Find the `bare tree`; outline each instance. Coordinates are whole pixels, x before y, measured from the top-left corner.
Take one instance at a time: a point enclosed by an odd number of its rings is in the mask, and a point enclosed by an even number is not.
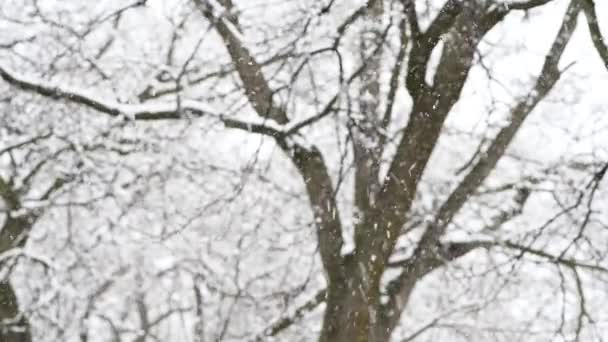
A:
[[[197,341],[205,341],[206,297],[197,283],[204,282],[222,300],[217,312],[222,321],[214,340],[278,337],[324,302],[319,342],[419,340],[431,333],[471,336],[469,331],[480,332],[479,341],[497,332],[448,321],[451,316],[474,317],[489,303],[499,303],[498,295],[483,295],[478,305],[449,310],[418,327],[403,327],[404,313],[416,315],[412,294],[423,282],[447,269],[477,259],[493,277],[471,276],[467,284],[478,285],[473,278],[491,281],[498,290],[512,289],[518,272],[529,264],[552,271],[564,302],[574,295],[577,309],[568,309],[550,333],[535,333],[533,328],[501,335],[534,334],[584,340],[595,323],[587,298],[589,277],[606,282],[605,212],[595,203],[606,197],[601,185],[608,168],[605,145],[579,156],[567,155],[557,163],[540,156],[531,161],[517,150],[521,133],[538,107],[552,97],[567,104],[568,95],[556,91],[572,65],[563,66],[565,52],[584,16],[588,28],[582,32],[605,68],[596,72],[607,73],[608,53],[593,0],[532,0],[512,2],[472,0],[422,1],[368,0],[355,9],[350,2],[317,1],[273,3],[269,1],[196,0],[176,3],[172,15],[164,5],[146,1],[78,17],[78,9],[52,10],[35,1],[25,7],[29,19],[9,11],[1,19],[14,27],[42,25],[49,36],[16,38],[3,44],[0,75],[11,93],[35,97],[41,106],[52,102],[83,113],[92,125],[102,113],[119,123],[118,131],[131,124],[146,134],[148,127],[179,135],[180,123],[192,129],[199,122],[262,137],[255,161],[268,160],[291,178],[274,184],[303,189],[314,227],[325,284],[320,287],[310,286],[309,278],[298,290],[286,289],[283,298],[291,309],[265,328],[253,329],[234,323],[239,303],[256,298],[255,283],[276,277],[269,272],[252,273],[249,283],[240,280],[246,258],[236,258],[232,289],[220,287],[183,264],[167,273],[187,273],[195,284],[186,287],[191,300],[189,307],[168,306],[153,319],[143,292],[132,299],[140,326],[136,341],[144,341],[163,334],[153,329],[172,316],[188,311],[197,322]],[[484,125],[480,137],[449,122],[468,114],[458,108],[468,87],[483,87],[473,81],[472,71],[481,69],[489,81],[498,83],[490,60],[501,45],[490,35],[518,28],[515,18],[522,21],[562,10],[561,21],[545,39],[552,41],[539,66],[526,67],[536,76],[502,110],[502,123]],[[116,33],[124,24],[122,17],[145,10],[169,16],[168,42],[151,41],[136,52],[129,51],[129,39]],[[1,232],[2,251],[19,246],[9,237],[21,236],[24,243],[36,217],[11,215],[22,207],[13,184],[0,178],[0,194],[9,212]],[[2,318],[20,318],[14,292],[7,284]],[[471,145],[461,156],[442,147],[443,142]],[[458,280],[436,280],[446,293],[459,288]],[[284,16],[277,24],[263,18],[272,9]],[[39,198],[46,199],[65,182],[61,178]],[[219,207],[248,191],[239,186]],[[301,292],[313,294],[299,306],[292,303]],[[40,51],[47,39],[57,51]],[[514,169],[524,170],[516,176],[501,174]],[[236,244],[241,247],[248,238],[244,232]],[[197,177],[196,170],[184,166],[192,179]],[[271,156],[274,147],[282,152],[281,157]],[[26,144],[34,144],[45,137],[34,137]],[[35,52],[45,56],[42,62],[36,61]],[[208,269],[201,256],[198,267]],[[277,196],[277,206],[287,197]]]

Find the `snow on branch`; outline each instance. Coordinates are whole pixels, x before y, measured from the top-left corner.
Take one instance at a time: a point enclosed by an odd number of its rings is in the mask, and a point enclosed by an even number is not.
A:
[[[255,122],[238,120],[233,118],[229,118],[217,113],[207,105],[199,101],[189,100],[182,100],[179,105],[175,103],[123,104],[97,98],[84,90],[48,84],[43,81],[36,80],[21,76],[0,65],[0,77],[11,85],[22,90],[57,100],[78,104],[115,117],[123,116],[131,120],[145,121],[182,119],[186,113],[195,117],[209,116],[217,119],[223,123],[226,127],[238,129],[260,134],[275,136],[282,136],[283,127],[270,119],[261,119]]]

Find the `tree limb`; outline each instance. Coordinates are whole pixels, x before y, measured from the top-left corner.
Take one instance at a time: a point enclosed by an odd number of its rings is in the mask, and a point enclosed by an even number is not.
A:
[[[342,235],[342,225],[336,201],[334,195],[334,188],[322,154],[315,146],[305,147],[287,140],[276,139],[280,147],[290,158],[298,170],[305,184],[316,225],[317,237],[322,262],[330,283],[340,282],[344,280],[344,263],[341,254],[341,250],[344,243]]]
[[[285,316],[274,322],[263,330],[263,333],[255,338],[253,341],[260,342],[269,337],[273,337],[277,335],[295,323],[307,313],[313,310],[325,300],[326,294],[326,290],[324,289],[317,292],[315,296],[299,307],[294,310],[293,314]]]
[[[215,113],[206,105],[200,102],[186,100],[182,101],[180,111],[174,103],[150,104],[122,104],[99,99],[80,90],[46,84],[40,81],[36,81],[18,76],[0,65],[0,77],[13,86],[22,90],[42,96],[71,103],[78,104],[102,113],[116,117],[123,116],[130,119],[140,121],[173,120],[183,119],[185,113],[197,117],[208,116],[218,119],[227,127],[270,136],[282,136],[281,127],[266,121],[259,123],[248,122],[226,117],[220,114]]]
[[[454,23],[442,54],[434,80],[433,87],[416,98],[407,124],[379,193],[376,205],[367,225],[369,231],[366,239],[356,242],[357,250],[363,260],[375,259],[371,268],[377,271],[375,280],[378,281],[384,266],[392,252],[415,196],[417,186],[439,138],[445,119],[459,98],[473,60],[477,45],[483,36],[502,19],[505,15],[479,15],[476,8],[467,7]],[[433,32],[440,31],[436,28]]]
[[[602,35],[599,25],[597,14],[595,8],[595,4],[593,0],[580,0],[588,25],[592,41],[599,55],[603,62],[605,67],[608,69],[608,46],[603,42],[605,41]]]
[[[478,161],[441,206],[432,224],[427,228],[420,241],[418,248],[420,253],[437,242],[453,218],[470,197],[487,178],[495,167],[516,135],[525,120],[535,108],[539,102],[543,100],[559,80],[561,73],[558,69],[558,63],[576,27],[577,18],[580,8],[574,0],[567,11],[559,31],[549,52],[546,56],[544,65],[534,87],[530,93],[515,106],[511,112],[510,121],[508,125],[502,128],[488,148],[482,155]]]
[[[438,43],[442,35],[450,30],[458,14],[462,11],[463,7],[462,0],[448,0],[425,32],[421,33],[418,25],[414,5],[414,1],[408,1],[405,5],[406,14],[410,23],[413,42],[412,47],[408,61],[408,69],[406,79],[406,86],[412,97],[416,99],[428,86],[425,79],[428,63],[432,52]]]
[[[244,87],[246,95],[250,103],[256,111],[261,117],[268,118],[273,120],[280,124],[285,124],[289,121],[287,115],[284,110],[275,106],[273,99],[273,92],[264,76],[261,65],[255,59],[247,48],[239,38],[237,34],[239,29],[236,15],[231,15],[229,19],[225,17],[216,18],[212,8],[207,1],[197,0],[195,2],[201,12],[210,22],[214,24],[226,47],[239,75]],[[231,10],[229,1],[227,10]]]

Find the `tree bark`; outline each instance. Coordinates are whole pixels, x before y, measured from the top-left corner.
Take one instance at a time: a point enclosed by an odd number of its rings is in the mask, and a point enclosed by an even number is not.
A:
[[[5,342],[32,342],[29,325],[25,317],[19,317],[20,313],[16,295],[12,286],[8,281],[0,283],[0,318],[3,322],[0,332],[0,341]]]
[[[374,328],[377,322],[377,316],[379,305],[379,291],[377,286],[370,284],[365,265],[357,260],[353,255],[346,255],[342,278],[329,284],[326,300],[326,306],[321,334],[319,338],[319,342],[360,342],[377,341]]]
[[[15,291],[7,279],[0,283],[0,342],[32,342],[29,324],[26,318],[20,314],[20,310]],[[24,246],[27,240],[28,233],[37,217],[37,213],[33,213],[14,217],[9,213],[6,218],[0,229],[0,254],[4,253],[13,248],[19,248]],[[0,178],[0,195],[11,210],[16,210],[20,208],[19,199],[15,192],[10,189],[4,181]]]

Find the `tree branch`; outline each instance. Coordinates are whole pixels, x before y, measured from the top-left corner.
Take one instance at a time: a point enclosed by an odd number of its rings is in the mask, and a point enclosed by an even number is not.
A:
[[[487,16],[477,13],[478,8],[467,7],[454,23],[441,57],[435,77],[433,88],[416,98],[407,124],[379,193],[374,213],[366,224],[369,230],[366,239],[356,242],[357,250],[363,260],[375,259],[371,268],[377,271],[376,276],[380,276],[397,240],[415,196],[417,186],[441,133],[444,121],[459,97],[472,64],[477,45],[483,36],[505,17],[500,15]],[[435,29],[431,32],[437,32],[441,30]]]
[[[554,0],[527,0],[529,1],[521,2],[515,2],[515,1],[503,4],[505,10],[527,10],[544,5]]]
[[[599,25],[597,14],[595,8],[595,4],[593,0],[580,0],[588,25],[592,41],[599,55],[603,62],[605,67],[608,69],[608,46],[604,42],[601,31]]]
[[[412,97],[416,98],[429,87],[425,80],[428,63],[433,50],[439,42],[441,36],[451,29],[457,16],[463,10],[463,5],[461,0],[448,0],[428,28],[425,33],[420,33],[414,5],[414,1],[409,1],[405,5],[406,14],[410,23],[413,42],[412,47],[408,61],[408,69],[406,79],[406,86]]]
[[[604,274],[608,274],[608,268],[598,265],[591,264],[571,258],[566,258],[558,255],[554,255],[545,251],[509,241],[505,241],[501,242],[479,242],[480,244],[484,244],[484,247],[502,247],[519,251],[524,254],[528,254],[548,260],[551,262],[563,265],[572,268],[577,268],[604,273]]]
[[[387,284],[387,293],[389,297],[389,301],[382,307],[382,315],[385,319],[382,323],[386,329],[392,331],[399,321],[401,312],[409,300],[411,294],[414,289],[417,282],[432,271],[446,264],[463,256],[476,249],[487,246],[485,242],[481,243],[477,241],[471,242],[458,242],[444,243],[438,247],[438,253],[433,254],[420,258],[412,256],[402,261],[390,262],[389,267],[398,267],[403,269],[402,273]]]
[[[341,250],[344,243],[342,235],[342,225],[336,201],[334,195],[334,188],[322,154],[316,147],[312,146],[307,148],[288,139],[276,139],[279,146],[290,158],[298,170],[304,182],[307,192],[315,221],[320,254],[322,262],[330,283],[340,282],[344,280],[344,263],[341,254]]]
[[[325,301],[326,294],[326,290],[324,289],[317,292],[315,296],[299,307],[295,309],[293,313],[282,318],[274,322],[263,330],[263,333],[255,338],[254,341],[259,342],[263,341],[264,338],[273,337],[277,335],[295,323],[307,313],[315,309],[320,304]]]
[[[516,135],[525,120],[535,108],[539,102],[543,100],[559,80],[561,73],[558,69],[558,63],[576,27],[577,18],[580,8],[574,0],[567,11],[559,31],[549,52],[546,56],[541,72],[532,91],[514,107],[511,113],[509,124],[501,129],[491,144],[478,161],[441,206],[432,224],[427,228],[420,241],[418,249],[420,254],[424,249],[429,248],[437,242],[453,218],[470,197],[487,178],[495,167]]]
[[[44,82],[31,80],[17,75],[0,65],[0,77],[13,86],[22,90],[42,96],[71,103],[78,104],[102,113],[116,117],[123,116],[130,119],[140,121],[173,120],[183,119],[185,113],[197,117],[208,116],[218,119],[227,127],[270,136],[283,136],[281,125],[273,125],[272,121],[263,121],[259,123],[248,122],[226,117],[216,113],[206,105],[198,101],[183,100],[179,111],[175,103],[149,104],[122,104],[99,99],[80,90],[46,84]]]
[[[420,253],[416,249],[412,255],[404,260],[389,262],[388,267],[398,267],[402,269],[400,274],[388,284],[387,289],[389,296],[389,301],[383,308],[385,319],[385,323],[391,330],[398,322],[401,309],[407,302],[416,283],[427,274],[433,270],[449,262],[457,259],[480,247],[489,248],[491,242],[485,241],[455,242],[443,242],[437,241],[433,248],[425,250],[426,253]],[[499,216],[497,220],[488,227],[488,230],[501,226],[515,217],[521,214],[524,205],[529,195],[529,191],[517,191],[514,199],[519,207],[510,214]]]
[[[343,262],[340,254],[343,243],[342,229],[337,206],[333,193],[333,185],[321,152],[315,147],[306,147],[295,141],[293,137],[288,137],[281,134],[275,136],[275,140],[284,152],[294,163],[304,181],[316,224],[319,248],[322,262],[330,283],[339,281],[343,279]],[[280,124],[285,124],[289,121],[287,115],[283,109],[276,107],[273,103],[273,92],[263,74],[262,68],[241,41],[238,36],[238,19],[235,14],[231,14],[229,19],[224,17],[215,17],[212,6],[208,3],[201,0],[195,0],[196,4],[204,16],[215,25],[218,33],[222,38],[244,86],[246,95],[250,103],[261,117],[271,119]],[[226,9],[231,11],[231,2],[225,2]]]
[[[235,15],[230,15],[230,20],[225,17],[215,17],[212,7],[207,1],[197,0],[195,2],[201,12],[210,22],[214,24],[218,33],[223,40],[226,47],[239,75],[244,87],[246,95],[250,103],[256,111],[261,117],[268,118],[273,120],[280,124],[285,124],[289,121],[287,115],[284,110],[275,106],[273,99],[273,92],[264,76],[261,65],[257,62],[248,49],[238,37],[239,32],[238,21]]]

